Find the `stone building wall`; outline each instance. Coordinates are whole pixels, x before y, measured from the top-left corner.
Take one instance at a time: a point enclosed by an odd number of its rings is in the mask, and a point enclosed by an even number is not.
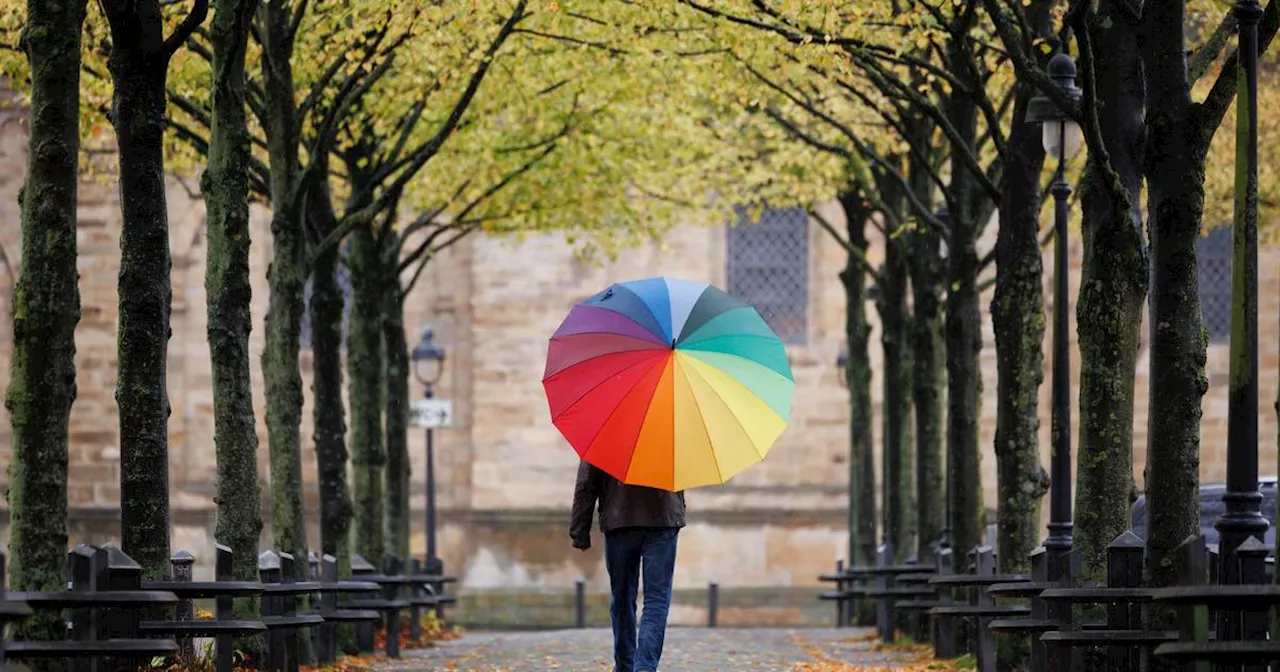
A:
[[[676,229],[662,245],[625,252],[618,261],[598,267],[578,263],[558,235],[530,236],[521,241],[473,237],[435,259],[407,304],[406,324],[411,346],[421,325],[430,321],[450,354],[436,396],[455,400],[455,427],[437,432],[437,468],[441,514],[441,548],[449,570],[460,574],[466,591],[567,586],[582,575],[597,592],[606,586],[599,546],[584,554],[568,548],[565,524],[577,458],[551,426],[540,382],[547,339],[571,304],[615,280],[666,274],[723,285],[726,272],[726,232],[722,227]],[[727,590],[787,586],[808,590],[846,545],[847,407],[834,361],[842,346],[844,299],[837,275],[844,264],[844,251],[815,225],[809,230],[809,340],[789,349],[796,381],[794,421],[767,460],[723,487],[690,492],[690,526],[682,541],[677,586],[688,592],[716,580]],[[78,398],[71,417],[70,491],[73,541],[107,542],[118,525],[118,430],[114,400],[116,304],[120,217],[115,187],[107,182],[82,185],[79,236],[83,317],[77,332]],[[214,458],[209,353],[205,336],[204,211],[193,193],[195,180],[172,180],[168,192],[173,260],[173,335],[169,344],[170,466],[175,545],[208,561],[213,527]],[[1280,360],[1280,247],[1265,247],[1261,257],[1262,399],[1260,403],[1262,474],[1276,472],[1274,401]],[[0,312],[11,310],[12,280],[21,261],[16,195],[23,179],[26,140],[19,113],[0,117],[0,247],[12,264],[0,262]],[[1226,422],[1226,345],[1210,346],[1201,471],[1203,481],[1223,481]],[[984,297],[982,443],[985,502],[995,507],[995,465],[992,449],[996,407],[995,364],[987,291]],[[266,212],[256,207],[252,224],[253,362],[260,358],[271,242]],[[415,553],[422,554],[424,432],[411,430]],[[315,469],[311,438],[310,354],[301,353],[307,399],[302,430],[304,475],[309,509],[315,512]],[[1139,367],[1134,445],[1135,476],[1140,488],[1145,458],[1148,360],[1144,351]],[[0,389],[9,377],[12,334],[10,320],[0,320]],[[260,441],[260,474],[267,476],[260,366],[253,366]],[[879,331],[871,306],[875,410],[881,399]],[[1041,400],[1043,463],[1048,465],[1048,387],[1044,385]],[[7,415],[0,408],[0,466],[7,464],[10,430]],[[1080,248],[1072,247],[1072,297],[1079,282]],[[985,252],[994,241],[994,225],[979,248]],[[828,208],[827,216],[840,228],[840,212]],[[870,252],[873,265],[883,258],[878,244]],[[1073,351],[1073,377],[1078,375],[1078,355]]]

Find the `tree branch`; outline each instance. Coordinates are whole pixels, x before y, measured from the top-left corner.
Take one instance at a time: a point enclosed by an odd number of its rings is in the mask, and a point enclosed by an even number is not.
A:
[[[1208,40],[1194,51],[1188,66],[1188,76],[1190,84],[1194,85],[1208,70],[1210,66],[1219,56],[1231,37],[1235,36],[1237,29],[1237,21],[1233,11],[1229,9],[1224,17]]]
[[[526,34],[551,40],[563,42],[576,45],[598,49],[608,52],[615,55],[625,55],[631,53],[630,51],[614,47],[604,43],[577,38],[570,36],[553,34],[531,29],[515,29],[513,33]]]
[[[1201,124],[1201,132],[1199,140],[1201,148],[1206,150],[1236,94],[1237,82],[1238,53],[1232,53],[1228,57],[1210,91],[1197,111]],[[1265,53],[1280,27],[1280,0],[1271,0],[1267,5],[1258,28],[1259,54]]]
[[[472,74],[465,89],[454,105],[445,121],[433,136],[423,143],[413,153],[414,159],[401,173],[388,189],[392,192],[401,190],[426,163],[435,155],[458,126],[464,113],[469,107],[492,64],[497,52],[514,31],[519,22],[526,18],[527,0],[520,0],[486,50],[480,64]]]
[[[982,0],[989,16],[1014,66],[1017,78],[1030,83],[1047,96],[1070,118],[1079,122],[1083,119],[1084,112],[1079,102],[1074,100],[1054,82],[1023,47],[1023,40],[1000,5],[998,0]]]
[[[836,229],[820,212],[812,208],[808,210],[809,216],[816,220],[819,224],[858,264],[875,282],[880,282],[881,278],[876,268],[869,263],[863,251],[855,247],[843,236]]]
[[[297,0],[288,30],[288,36],[291,41],[296,37],[309,7],[309,0]]]
[[[487,200],[539,163],[557,148],[557,137],[541,152],[530,160],[503,176],[498,182],[491,186],[465,206],[454,219],[463,220],[481,203]],[[415,260],[428,251],[431,237],[401,262],[399,269],[402,272]]]
[[[183,19],[170,36],[166,38],[163,44],[163,49],[166,55],[166,59],[171,58],[188,40],[199,26],[203,24],[207,17],[209,6],[208,0],[195,0],[192,9]]]
[[[478,229],[479,225],[466,225],[459,229],[456,234],[431,250],[429,254],[423,255],[413,275],[404,290],[403,295],[406,296],[413,290],[426,267],[430,259],[440,252],[450,247],[466,236]],[[439,231],[445,231],[449,229],[442,229]]]

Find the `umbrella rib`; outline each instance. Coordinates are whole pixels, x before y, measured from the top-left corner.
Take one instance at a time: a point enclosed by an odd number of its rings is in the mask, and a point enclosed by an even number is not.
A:
[[[596,383],[587,389],[572,402],[552,418],[553,422],[574,408],[586,398],[600,387],[615,377],[626,373],[636,368],[647,364],[651,364],[653,357],[648,357],[636,363],[622,369]],[[625,398],[639,381],[637,380],[623,397]]]
[[[654,338],[653,342],[666,345],[665,340],[659,335],[654,333],[647,327],[629,315],[601,305],[591,304],[578,304],[573,309],[597,310],[609,313],[617,316],[630,322],[640,329],[643,333]],[[562,334],[558,331],[552,335],[552,339],[556,338],[574,336],[584,334],[619,334],[618,330],[602,331],[605,327],[589,327],[590,331],[574,332]],[[574,315],[572,309],[570,315],[566,318],[565,323]]]
[[[767,343],[781,343],[777,338],[752,334],[735,334],[731,335],[720,335],[680,345],[680,349],[703,352],[716,352],[728,355],[742,357],[742,355],[730,352],[700,346],[716,339],[726,339],[730,338],[737,339],[758,339]],[[794,382],[794,374],[781,372],[758,360],[745,357],[743,358],[763,366]],[[785,352],[785,346],[781,346]]]
[[[595,446],[600,435],[626,401],[636,390],[644,380],[646,374],[637,377],[636,381],[631,385],[609,412],[596,434],[592,437],[591,442],[587,449],[581,456],[585,461]],[[622,477],[617,479],[625,483],[626,477],[629,471],[631,462],[635,454],[634,444],[627,458],[627,463],[622,472]],[[650,404],[653,398],[650,394]],[[643,427],[643,418],[641,425]]]
[[[612,351],[599,353],[573,363],[544,376],[543,383],[554,377],[568,372],[577,367],[594,361],[600,358],[614,355],[652,350],[659,351],[668,349],[663,345],[655,342],[628,336],[623,336],[623,338],[645,344],[650,347],[637,347],[629,349]],[[553,337],[552,342],[560,338],[568,338],[566,337]],[[598,332],[603,335],[606,332]]]
[[[695,348],[686,348],[687,354],[703,363],[724,373],[732,379],[742,381],[722,367],[715,364],[700,355],[717,355],[740,360],[756,366],[765,374],[776,377],[778,385],[791,385],[794,390],[794,381],[781,374],[774,369],[756,360],[738,354],[712,350],[699,350]],[[743,384],[743,386],[761,399],[765,398],[749,386]],[[778,415],[789,422],[790,412],[784,418],[780,412]]]
[[[635,296],[648,313],[660,327],[664,326],[664,317],[657,314],[654,307],[649,304],[639,292],[628,285],[637,284],[647,281],[641,280],[633,283],[619,283],[618,287],[629,292]],[[670,322],[670,297],[668,292],[667,296],[668,304],[668,311],[665,320]],[[647,280],[661,280],[660,276],[659,278],[650,278]],[[674,335],[670,338],[674,339]]]
[[[704,422],[699,424],[699,429],[707,439],[707,445],[711,449],[712,461],[716,469],[718,482],[723,483],[724,479],[720,466],[719,461],[715,454],[714,445]],[[702,412],[701,405],[697,399],[697,395],[692,392],[692,383],[689,377],[691,375],[688,370],[688,366],[681,364],[679,367],[681,371],[681,375],[684,376],[686,384],[689,388],[694,405],[698,409],[699,417],[705,417]]]
[[[721,403],[747,439],[756,454],[761,460],[765,459],[766,455],[757,444],[755,439],[739,418],[738,414],[715,385],[698,371],[694,370],[692,375],[697,375],[711,392]],[[699,360],[701,364],[717,370],[724,374],[732,384],[738,385],[750,395],[760,398],[747,387],[722,370],[709,363]]]

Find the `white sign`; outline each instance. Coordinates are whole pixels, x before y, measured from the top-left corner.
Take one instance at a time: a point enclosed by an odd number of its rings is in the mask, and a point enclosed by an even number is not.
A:
[[[452,426],[453,409],[451,400],[431,399],[419,399],[411,402],[411,421],[414,426],[421,428],[443,428]]]

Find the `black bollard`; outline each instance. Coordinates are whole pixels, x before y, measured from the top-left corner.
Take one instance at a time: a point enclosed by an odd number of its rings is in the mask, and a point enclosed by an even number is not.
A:
[[[718,583],[713,581],[709,583],[708,590],[708,609],[707,626],[710,628],[716,628],[718,623],[719,597],[719,587]]]
[[[586,617],[585,580],[579,577],[575,582],[574,602],[575,628],[582,629],[586,627]]]

